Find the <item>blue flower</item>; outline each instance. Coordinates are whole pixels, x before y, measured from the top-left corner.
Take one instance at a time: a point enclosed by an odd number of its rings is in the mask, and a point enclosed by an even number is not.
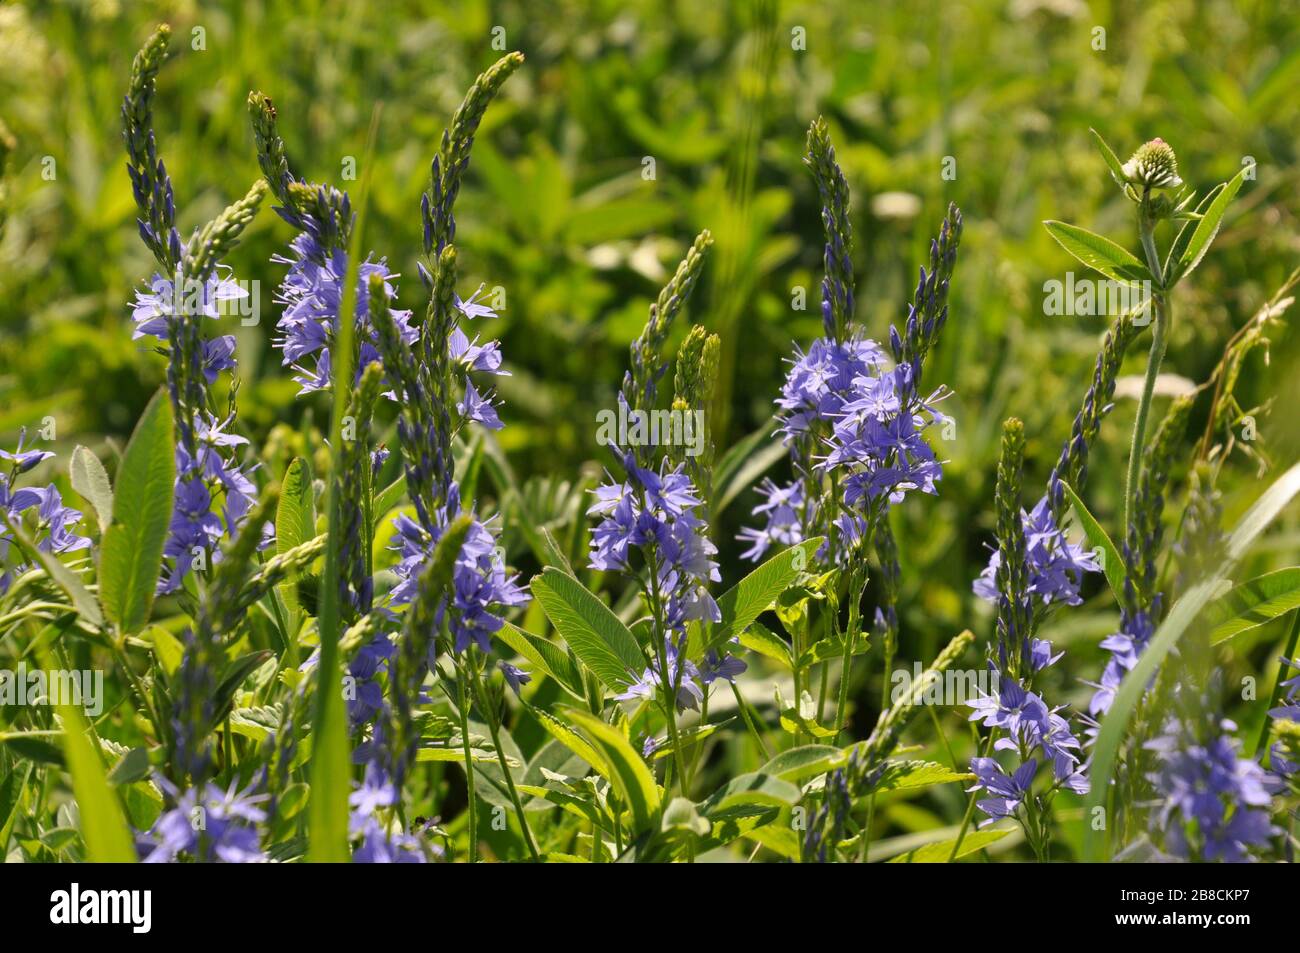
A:
[[[372,762],[367,765],[363,781],[349,797],[349,803],[353,810],[348,821],[351,837],[361,837],[361,844],[353,851],[353,861],[359,863],[424,863],[427,859],[422,842],[418,838],[400,831],[390,832],[377,816],[381,810],[391,809],[398,803],[399,794],[394,784],[376,763]]]
[[[706,585],[721,578],[713,557],[717,551],[707,534],[707,527],[695,512],[702,504],[682,465],[670,470],[666,460],[658,472],[639,466],[630,453],[622,458],[630,479],[624,482],[610,482],[595,488],[596,501],[587,513],[604,517],[592,533],[589,567],[605,571],[631,571],[631,555],[635,550],[655,559],[655,586],[663,602],[665,627],[681,631],[692,620],[720,621],[721,614]]]
[[[768,477],[755,489],[766,501],[753,508],[752,515],[766,518],[766,525],[761,528],[743,527],[736,539],[752,544],[740,558],[756,562],[774,545],[791,546],[803,540],[802,517],[805,508],[803,481],[798,480],[781,487]]]
[[[15,475],[27,472],[46,459],[52,458],[54,454],[48,451],[34,450],[23,451],[23,446],[26,436],[26,427],[20,429],[18,445],[15,451],[11,452],[0,448],[0,460],[12,461]]]
[[[1140,610],[1133,612],[1125,610],[1121,613],[1121,630],[1109,636],[1100,643],[1100,647],[1111,653],[1089,705],[1089,713],[1094,715],[1108,711],[1124,678],[1136,665],[1140,656],[1154,635],[1155,625],[1150,613]]]
[[[968,791],[984,790],[992,797],[977,800],[976,806],[989,817],[979,825],[984,826],[999,818],[1014,817],[1017,809],[1028,794],[1038,767],[1036,760],[1031,759],[1022,764],[1010,775],[1006,774],[995,759],[988,757],[977,757],[970,760],[971,771],[977,776],[977,782]]]
[[[491,651],[490,636],[502,627],[501,609],[522,605],[528,601],[528,595],[506,571],[503,557],[498,547],[494,521],[482,522],[474,520],[453,568],[452,614],[449,621],[456,653],[463,652],[473,641],[485,652]],[[399,606],[413,602],[421,573],[450,521],[462,512],[458,487],[452,483],[448,503],[432,515],[436,524],[432,533],[404,514],[393,520],[397,533],[394,547],[402,557],[394,570],[400,581],[391,594],[392,605]],[[445,600],[434,615],[439,627],[448,604]]]
[[[302,385],[301,394],[331,387],[331,363],[330,346],[338,324],[343,286],[347,270],[347,251],[342,248],[325,249],[312,233],[304,231],[291,242],[293,257],[273,256],[272,261],[288,264],[290,268],[276,293],[275,301],[285,308],[277,325],[280,335],[273,343],[283,351],[283,365],[292,366],[299,372],[294,379]],[[375,331],[369,323],[368,285],[371,275],[381,275],[386,293],[391,300],[396,298],[395,274],[389,272],[384,258],[374,261],[368,258],[358,266],[355,311],[359,357],[356,370],[358,376],[369,364],[380,360]],[[392,309],[391,314],[403,342],[410,346],[419,339],[419,331],[410,325],[412,311]]]
[[[182,792],[166,778],[158,777],[154,779],[176,805],[163,813],[148,833],[141,838],[142,860],[147,863],[175,862],[181,854],[196,861],[235,863],[251,863],[265,860],[256,825],[266,820],[266,812],[257,805],[268,798],[267,794],[251,795],[251,788],[238,793],[234,783],[224,792],[214,785],[205,785]]]
[[[1167,851],[1186,860],[1198,854],[1205,860],[1235,863],[1251,860],[1251,849],[1264,845],[1276,832],[1269,820],[1269,776],[1255,760],[1239,757],[1240,742],[1231,734],[1237,727],[1229,720],[1209,724],[1200,738],[1193,724],[1175,717],[1166,722],[1165,733],[1146,744],[1160,762],[1157,770],[1148,775],[1162,802],[1151,818],[1156,828],[1164,832]]]
[[[701,674],[695,664],[688,659],[682,661],[680,649],[670,637],[664,642],[664,656],[667,661],[667,677],[669,685],[677,685],[676,704],[678,711],[697,710],[704,697]],[[663,681],[652,663],[624,692],[614,696],[617,700],[650,699],[655,697]]]
[[[1057,526],[1046,496],[1037,502],[1032,511],[1021,514],[1026,540],[1026,554],[1029,570],[1029,591],[1044,608],[1057,602],[1076,606],[1082,602],[1079,592],[1084,572],[1101,572],[1101,567],[1094,554],[1071,542]],[[998,597],[995,575],[1001,560],[1000,552],[994,551],[987,566],[972,586],[974,593],[986,601],[996,604]]]
[[[523,670],[505,661],[498,661],[498,667],[512,690],[519,697],[522,686],[531,681],[531,675]]]
[[[501,430],[504,426],[490,398],[481,397],[468,375],[465,379],[465,389],[463,398],[456,407],[463,417],[471,421],[476,422],[488,429],[494,431]]]
[[[830,338],[822,338],[814,341],[806,353],[796,346],[795,355],[778,399],[780,430],[787,445],[810,431],[816,421],[834,422],[852,398],[855,381],[860,378],[869,379],[885,360],[884,351],[872,340],[860,338],[839,342]]]

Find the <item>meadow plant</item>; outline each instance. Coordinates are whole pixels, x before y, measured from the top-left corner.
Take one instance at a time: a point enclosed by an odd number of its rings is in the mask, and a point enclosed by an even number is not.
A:
[[[1049,234],[1082,265],[1111,281],[1151,287],[1150,306],[1114,317],[1055,462],[1035,459],[1042,439],[1017,415],[1003,422],[971,627],[920,642],[911,636],[912,561],[897,527],[937,517],[958,451],[946,333],[974,305],[956,303],[963,212],[949,204],[906,302],[884,302],[899,318],[874,339],[858,291],[857,209],[825,118],[810,124],[804,155],[821,222],[820,336],[794,344],[769,427],[731,446],[717,412],[727,345],[695,293],[712,262],[714,235],[702,229],[650,305],[609,411],[624,420],[663,413],[694,422],[688,439],[657,441],[638,425],[609,447],[603,477],[520,485],[502,448],[513,438],[509,356],[485,329],[504,308],[457,239],[456,207],[486,112],[525,60],[510,52],[477,77],[436,143],[418,209],[417,275],[398,283],[406,248],[368,249],[369,175],[349,190],[305,178],[266,93],[246,101],[261,180],[186,240],[177,227],[176,191],[162,158],[152,109],[170,38],[162,26],[135,57],[122,110],[130,187],[153,273],[129,305],[130,339],[150,343],[165,379],[112,468],[84,446],[71,454],[69,482],[89,507],[75,510],[46,476],[54,455],[26,439],[0,451],[0,628],[51,665],[102,657],[112,668],[116,704],[90,725],[71,707],[30,706],[5,723],[4,746],[44,755],[0,782],[0,802],[34,804],[69,778],[79,809],[63,840],[18,838],[29,859],[213,862],[694,861],[730,857],[813,863],[885,860],[958,861],[1010,848],[1038,861],[1074,856],[1240,861],[1290,857],[1300,744],[1295,623],[1254,740],[1226,718],[1216,654],[1224,642],[1296,608],[1300,569],[1229,584],[1247,549],[1300,490],[1300,470],[1291,466],[1229,527],[1218,479],[1232,457],[1271,462],[1261,444],[1237,440],[1241,368],[1281,321],[1295,276],[1229,341],[1213,373],[1158,409],[1178,289],[1207,255],[1247,170],[1197,200],[1169,144],[1154,138],[1124,163],[1096,136],[1114,183],[1135,214],[1134,250],[1077,226],[1047,221]],[[266,336],[305,413],[329,418],[323,441],[310,425],[274,446],[238,414],[239,337],[219,332],[258,292],[225,263],[270,194],[279,217],[275,329]],[[1116,403],[1126,357],[1148,335],[1122,484],[1093,462]],[[1103,664],[1081,684],[1065,683],[1065,623],[1085,603],[1114,608]],[[952,816],[909,847],[884,837],[897,794],[928,798]],[[753,524],[732,538],[724,507],[748,489]],[[1112,533],[1089,505],[1122,499]],[[732,555],[757,565],[729,580]],[[363,169],[377,150],[377,110]],[[895,664],[918,672],[899,686]]]

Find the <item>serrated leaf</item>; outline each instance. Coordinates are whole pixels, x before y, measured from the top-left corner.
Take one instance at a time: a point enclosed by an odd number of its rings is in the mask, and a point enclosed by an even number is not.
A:
[[[917,760],[913,761],[888,761],[872,771],[861,790],[865,793],[879,793],[887,791],[921,788],[944,783],[967,782],[975,779],[973,774],[958,771],[938,763]]]
[[[128,444],[119,473],[114,499],[112,523],[104,534],[99,567],[100,593],[106,616],[125,633],[137,632],[148,620],[162,566],[162,558],[172,510],[175,470],[172,408],[164,390],[160,389],[149,403]]]
[[[113,508],[113,493],[107,472],[95,454],[85,447],[78,445],[74,450],[70,459],[69,474],[72,487],[79,494],[91,505],[97,517],[101,533],[105,531],[111,523]]]
[[[1154,279],[1144,264],[1129,251],[1104,237],[1077,226],[1057,221],[1047,220],[1044,224],[1049,233],[1058,244],[1084,265],[1117,282],[1130,283]]]
[[[1210,636],[1212,644],[1220,644],[1241,633],[1265,624],[1292,610],[1300,607],[1300,567],[1289,567],[1259,576],[1234,588],[1207,606],[1206,615],[1214,627]]]
[[[540,636],[535,635],[507,622],[496,634],[497,638],[531,663],[535,671],[547,676],[580,701],[585,700],[580,676],[571,659],[560,647]]]
[[[811,564],[824,538],[818,537],[800,543],[772,557],[751,572],[717,600],[722,620],[713,626],[707,645],[691,652],[691,657],[701,656],[706,648],[713,648],[741,634],[787,589],[796,582]]]
[[[787,781],[797,783],[807,778],[825,773],[838,767],[847,760],[847,753],[841,749],[828,745],[810,744],[788,749],[776,755],[759,769],[761,773],[775,776]]]
[[[287,468],[277,508],[275,525],[277,553],[281,555],[315,536],[315,506],[313,480],[309,464],[304,458],[296,457]],[[292,612],[297,612],[299,605],[297,590],[298,574],[292,574],[278,588],[286,607]]]
[[[740,644],[744,647],[779,662],[787,668],[794,668],[790,647],[786,642],[761,623],[753,622],[740,636]]]
[[[554,568],[548,568],[532,580],[530,590],[557,631],[578,657],[607,687],[625,689],[646,666],[646,660],[634,636],[612,611],[577,580]]]

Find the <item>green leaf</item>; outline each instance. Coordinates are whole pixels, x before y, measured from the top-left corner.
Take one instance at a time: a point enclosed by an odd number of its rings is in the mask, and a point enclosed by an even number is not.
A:
[[[1124,590],[1125,568],[1119,552],[1101,524],[1091,513],[1069,484],[1061,481],[1067,496],[1079,520],[1091,548],[1101,554],[1103,572],[1117,601],[1122,603]]]
[[[29,763],[22,772],[16,769],[9,772],[0,782],[0,854],[6,853],[8,842],[14,826],[20,813],[23,800],[35,766]]]
[[[740,636],[740,645],[776,661],[788,668],[793,668],[790,646],[781,638],[756,620]]]
[[[303,458],[297,457],[289,464],[282,486],[276,514],[276,552],[281,555],[315,536],[315,506],[313,482],[309,463]],[[297,596],[297,573],[294,573],[278,589],[286,606],[291,612],[296,612],[300,606]],[[288,637],[292,638],[296,633],[290,632]]]
[[[1149,271],[1135,255],[1108,239],[1080,227],[1057,221],[1048,220],[1043,223],[1058,244],[1083,264],[1118,282],[1129,283],[1154,279]]]
[[[781,727],[791,735],[797,735],[801,732],[815,738],[830,738],[836,736],[841,729],[823,726],[816,718],[817,705],[810,692],[806,690],[802,692],[797,706],[785,706],[779,688],[776,695]]]
[[[7,510],[0,509],[0,518],[8,527],[11,534],[21,548],[42,567],[45,572],[68,596],[72,605],[86,623],[96,628],[103,628],[104,620],[99,605],[92,594],[82,584],[76,573],[70,569],[54,556],[38,548],[37,544],[30,538],[18,519],[11,518]]]
[[[577,580],[557,569],[549,568],[531,580],[530,590],[555,628],[583,663],[608,687],[623,689],[646,667],[646,660],[634,636],[611,610]]]
[[[65,766],[65,758],[61,748],[47,739],[58,737],[62,732],[10,732],[0,733],[0,743],[8,747],[24,760],[35,763],[51,764],[60,767]]]
[[[1227,208],[1241,187],[1247,172],[1253,170],[1253,166],[1247,166],[1240,171],[1217,193],[1197,224],[1190,240],[1177,262],[1174,278],[1182,279],[1197,267],[1217,235]]]
[[[840,766],[847,760],[848,753],[841,749],[827,745],[810,744],[788,749],[776,755],[759,769],[760,773],[776,776],[784,780],[797,783],[808,778],[823,774]]]
[[[580,701],[585,701],[581,677],[570,657],[555,644],[542,637],[528,632],[507,622],[496,634],[497,638],[531,663],[535,671],[549,677]]]
[[[878,793],[888,791],[921,788],[937,784],[972,781],[974,774],[957,771],[945,765],[923,761],[888,761],[877,768],[867,780],[863,793]]]
[[[792,806],[801,800],[803,791],[793,782],[761,770],[736,776],[725,783],[700,804],[701,812],[712,821],[754,806],[776,807]]]
[[[655,825],[660,813],[660,793],[647,764],[619,731],[590,714],[568,708],[564,715],[583,731],[606,762],[609,780],[633,814],[634,834],[646,831]]]
[[[1094,139],[1107,165],[1114,180],[1121,188],[1125,188],[1128,183],[1122,164],[1114,152],[1101,135],[1094,129],[1090,128],[1090,132]]]
[[[1300,491],[1300,462],[1279,477],[1244,515],[1229,537],[1223,559],[1214,572],[1190,588],[1173,606],[1133,668],[1123,680],[1110,709],[1103,720],[1093,751],[1093,763],[1087,808],[1089,812],[1102,807],[1110,788],[1121,743],[1133,713],[1164,659],[1221,588],[1226,578],[1254,541]],[[1084,858],[1090,862],[1099,861],[1102,850],[1099,834],[1089,825],[1085,831]]]
[[[160,626],[154,625],[147,630],[146,634],[152,643],[155,657],[165,673],[170,677],[175,673],[183,658],[184,646],[174,635]]]
[[[566,747],[603,776],[608,777],[609,769],[603,756],[585,739],[564,722],[550,713],[541,709],[531,708],[530,712],[550,735]]]
[[[946,863],[949,859],[956,843],[955,839],[929,844],[889,859],[888,863]],[[981,850],[1012,833],[1012,828],[999,828],[989,830],[973,831],[966,834],[957,853],[956,858],[963,857]]]
[[[1227,183],[1220,183],[1202,198],[1194,210],[1195,217],[1186,219],[1180,228],[1167,254],[1163,268],[1167,284],[1171,284],[1177,280],[1179,263],[1206,211],[1225,187]]]
[[[130,749],[120,758],[109,772],[107,779],[113,786],[118,787],[136,782],[147,778],[152,770],[152,766],[148,749],[141,747],[136,747]]]
[[[96,513],[101,533],[107,530],[112,521],[113,503],[113,495],[108,475],[102,464],[92,451],[83,446],[78,445],[73,451],[69,467],[70,481],[74,490],[90,504]]]
[[[767,424],[750,434],[734,445],[725,453],[714,469],[713,482],[713,499],[711,503],[711,518],[716,519],[737,496],[751,485],[788,452],[780,438],[773,435],[773,425]]]
[[[62,704],[56,708],[63,725],[63,747],[80,815],[81,832],[86,845],[86,859],[93,863],[134,863],[137,859],[131,832],[121,805],[108,781],[96,744],[92,744],[89,736],[90,728],[77,706]],[[42,664],[48,671],[56,668],[49,659],[43,659]]]
[[[692,658],[702,654],[705,649],[715,647],[743,633],[781,594],[798,580],[812,563],[816,553],[823,541],[821,536],[797,544],[772,557],[751,572],[720,597],[717,601],[722,621],[713,626],[707,645],[690,654]]]
[[[149,403],[128,444],[118,476],[111,524],[104,534],[99,569],[100,595],[107,617],[125,633],[137,632],[148,620],[162,566],[162,558],[172,510],[175,469],[172,409],[164,390],[160,389]]]
[[[1300,607],[1300,567],[1290,567],[1262,575],[1235,587],[1207,607],[1206,614],[1214,628],[1211,633],[1211,644],[1220,644],[1241,633],[1265,624],[1292,610]]]

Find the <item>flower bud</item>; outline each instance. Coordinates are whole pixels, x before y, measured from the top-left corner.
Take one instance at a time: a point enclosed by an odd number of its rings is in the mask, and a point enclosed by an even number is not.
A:
[[[1177,172],[1177,163],[1176,156],[1172,148],[1160,138],[1155,138],[1138,148],[1130,159],[1123,166],[1123,172],[1131,183],[1150,189],[1169,188],[1179,188],[1183,183]]]

